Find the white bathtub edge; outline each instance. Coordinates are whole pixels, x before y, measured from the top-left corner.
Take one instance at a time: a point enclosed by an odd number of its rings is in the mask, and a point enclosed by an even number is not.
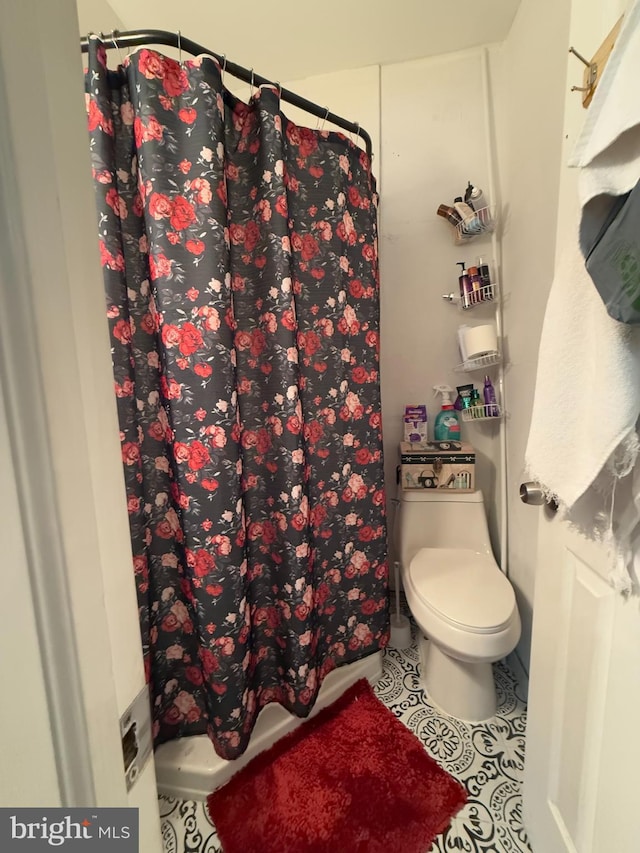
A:
[[[156,751],[155,758],[157,785],[159,795],[185,800],[206,801],[209,794],[226,783],[237,772],[257,755],[334,701],[359,679],[366,678],[374,685],[382,673],[383,651],[332,671],[324,680],[314,707],[309,717],[303,719],[292,716],[281,706],[273,704],[267,706],[261,711],[248,748],[242,756],[234,761],[227,761],[217,756],[207,735],[177,739],[161,745]]]

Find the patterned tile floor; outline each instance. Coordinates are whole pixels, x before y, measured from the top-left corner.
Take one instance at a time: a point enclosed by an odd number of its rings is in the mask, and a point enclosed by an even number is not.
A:
[[[428,704],[418,678],[418,652],[415,644],[407,650],[386,650],[383,675],[375,687],[376,694],[424,744],[427,751],[439,764],[465,785],[469,800],[445,832],[436,839],[431,849],[435,853],[521,853],[530,851],[522,821],[521,785],[524,763],[526,709],[525,700],[513,674],[503,662],[494,667],[499,703],[497,716],[481,724],[467,724],[445,715]],[[160,797],[160,809],[165,853],[223,853],[204,803]]]

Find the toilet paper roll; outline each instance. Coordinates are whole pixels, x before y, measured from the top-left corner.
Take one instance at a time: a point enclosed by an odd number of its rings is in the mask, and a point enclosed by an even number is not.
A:
[[[490,324],[485,325],[473,326],[468,326],[464,333],[464,341],[468,359],[479,357],[485,354],[497,351],[497,335],[495,327]]]

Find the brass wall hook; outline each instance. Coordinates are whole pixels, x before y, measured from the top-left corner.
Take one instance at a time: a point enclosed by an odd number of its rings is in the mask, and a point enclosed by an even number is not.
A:
[[[575,91],[588,92],[594,85],[598,76],[598,67],[596,62],[591,62],[584,58],[575,48],[571,46],[568,51],[576,56],[588,69],[588,75],[585,86],[572,86],[570,91]]]
[[[589,106],[614,47],[623,22],[623,17],[621,17],[597,49],[589,61],[571,46],[569,50],[585,67],[582,86],[572,86],[570,91],[578,91],[582,93],[582,103],[585,108]]]

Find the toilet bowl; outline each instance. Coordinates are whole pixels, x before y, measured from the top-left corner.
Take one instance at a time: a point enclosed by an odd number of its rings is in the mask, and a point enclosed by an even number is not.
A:
[[[475,722],[487,719],[495,714],[497,701],[491,664],[511,653],[520,638],[521,625],[513,588],[498,566],[492,554],[481,492],[453,494],[400,490],[399,536],[402,581],[410,610],[419,628],[420,678],[430,700],[442,710],[458,719]]]

